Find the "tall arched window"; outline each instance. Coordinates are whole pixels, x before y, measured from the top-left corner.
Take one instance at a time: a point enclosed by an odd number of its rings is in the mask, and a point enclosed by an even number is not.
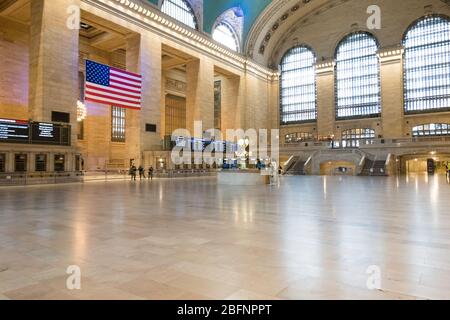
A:
[[[166,14],[184,24],[192,28],[197,29],[198,24],[193,10],[189,3],[185,0],[164,0],[162,4],[161,11]]]
[[[281,64],[281,79],[280,83],[281,107],[281,124],[288,124],[315,121],[317,117],[316,83],[315,68],[316,58],[313,51],[306,46],[299,46],[289,50],[283,58]]]
[[[374,36],[366,32],[356,32],[345,37],[338,46],[336,52],[336,68],[335,72],[336,90],[336,119],[375,117],[379,116],[381,112],[380,73],[379,62],[377,54],[378,48],[378,42]]]
[[[216,26],[213,31],[212,36],[214,40],[220,43],[234,51],[239,52],[239,41],[234,31],[230,25],[225,22],[222,22]]]
[[[450,110],[450,20],[444,17],[432,15],[423,18],[411,26],[406,33],[403,42],[405,48],[404,57],[404,90],[405,112],[410,113]]]

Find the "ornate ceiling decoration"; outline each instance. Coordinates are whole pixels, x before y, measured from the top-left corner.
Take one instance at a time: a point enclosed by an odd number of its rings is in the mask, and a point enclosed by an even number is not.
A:
[[[264,54],[267,46],[270,41],[272,38],[274,33],[279,29],[280,25],[281,25],[286,22],[289,17],[300,9],[300,7],[306,5],[313,0],[301,0],[282,15],[278,18],[278,19],[272,26],[270,30],[265,36],[263,42],[260,44],[258,52],[261,54]]]

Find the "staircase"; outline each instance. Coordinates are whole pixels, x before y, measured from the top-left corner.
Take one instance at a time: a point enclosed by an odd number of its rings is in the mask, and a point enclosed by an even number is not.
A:
[[[296,156],[292,156],[289,160],[285,168],[284,169],[285,174],[286,174],[294,167],[296,163],[300,158],[301,157]]]
[[[305,175],[305,163],[307,163],[299,158],[301,157],[294,157],[291,161],[288,167],[287,167],[285,171],[285,175]]]
[[[370,176],[371,174],[371,169],[372,169],[374,165],[374,161],[370,160],[371,159],[366,159],[365,162],[364,166],[360,175],[363,176]]]
[[[386,169],[386,160],[374,160],[366,159],[365,162],[364,166],[360,175],[363,176],[387,176]]]
[[[372,176],[387,176],[386,171],[386,161],[382,160],[383,161],[375,161],[373,168],[373,171]]]

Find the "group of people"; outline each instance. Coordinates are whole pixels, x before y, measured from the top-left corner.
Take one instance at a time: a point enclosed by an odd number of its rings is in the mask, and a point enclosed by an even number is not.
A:
[[[137,169],[135,165],[132,165],[130,168],[129,172],[132,181],[136,181],[137,177],[137,173],[139,173],[140,180],[147,178],[153,180],[154,170],[152,166],[148,169],[148,175],[146,178],[145,171],[145,170],[143,166],[139,166]]]

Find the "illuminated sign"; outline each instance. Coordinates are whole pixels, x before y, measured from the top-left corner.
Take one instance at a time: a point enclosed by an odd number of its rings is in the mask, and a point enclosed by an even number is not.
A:
[[[0,119],[0,142],[23,143],[27,143],[29,140],[29,123],[25,121],[20,120]]]
[[[30,144],[45,144],[69,146],[70,142],[71,129],[69,125],[64,125],[48,123],[30,122],[22,120],[4,119],[0,119],[0,142]]]
[[[32,143],[37,144],[67,145],[70,145],[70,126],[66,125],[55,124],[49,123],[40,123],[36,122],[31,124],[31,137]]]

